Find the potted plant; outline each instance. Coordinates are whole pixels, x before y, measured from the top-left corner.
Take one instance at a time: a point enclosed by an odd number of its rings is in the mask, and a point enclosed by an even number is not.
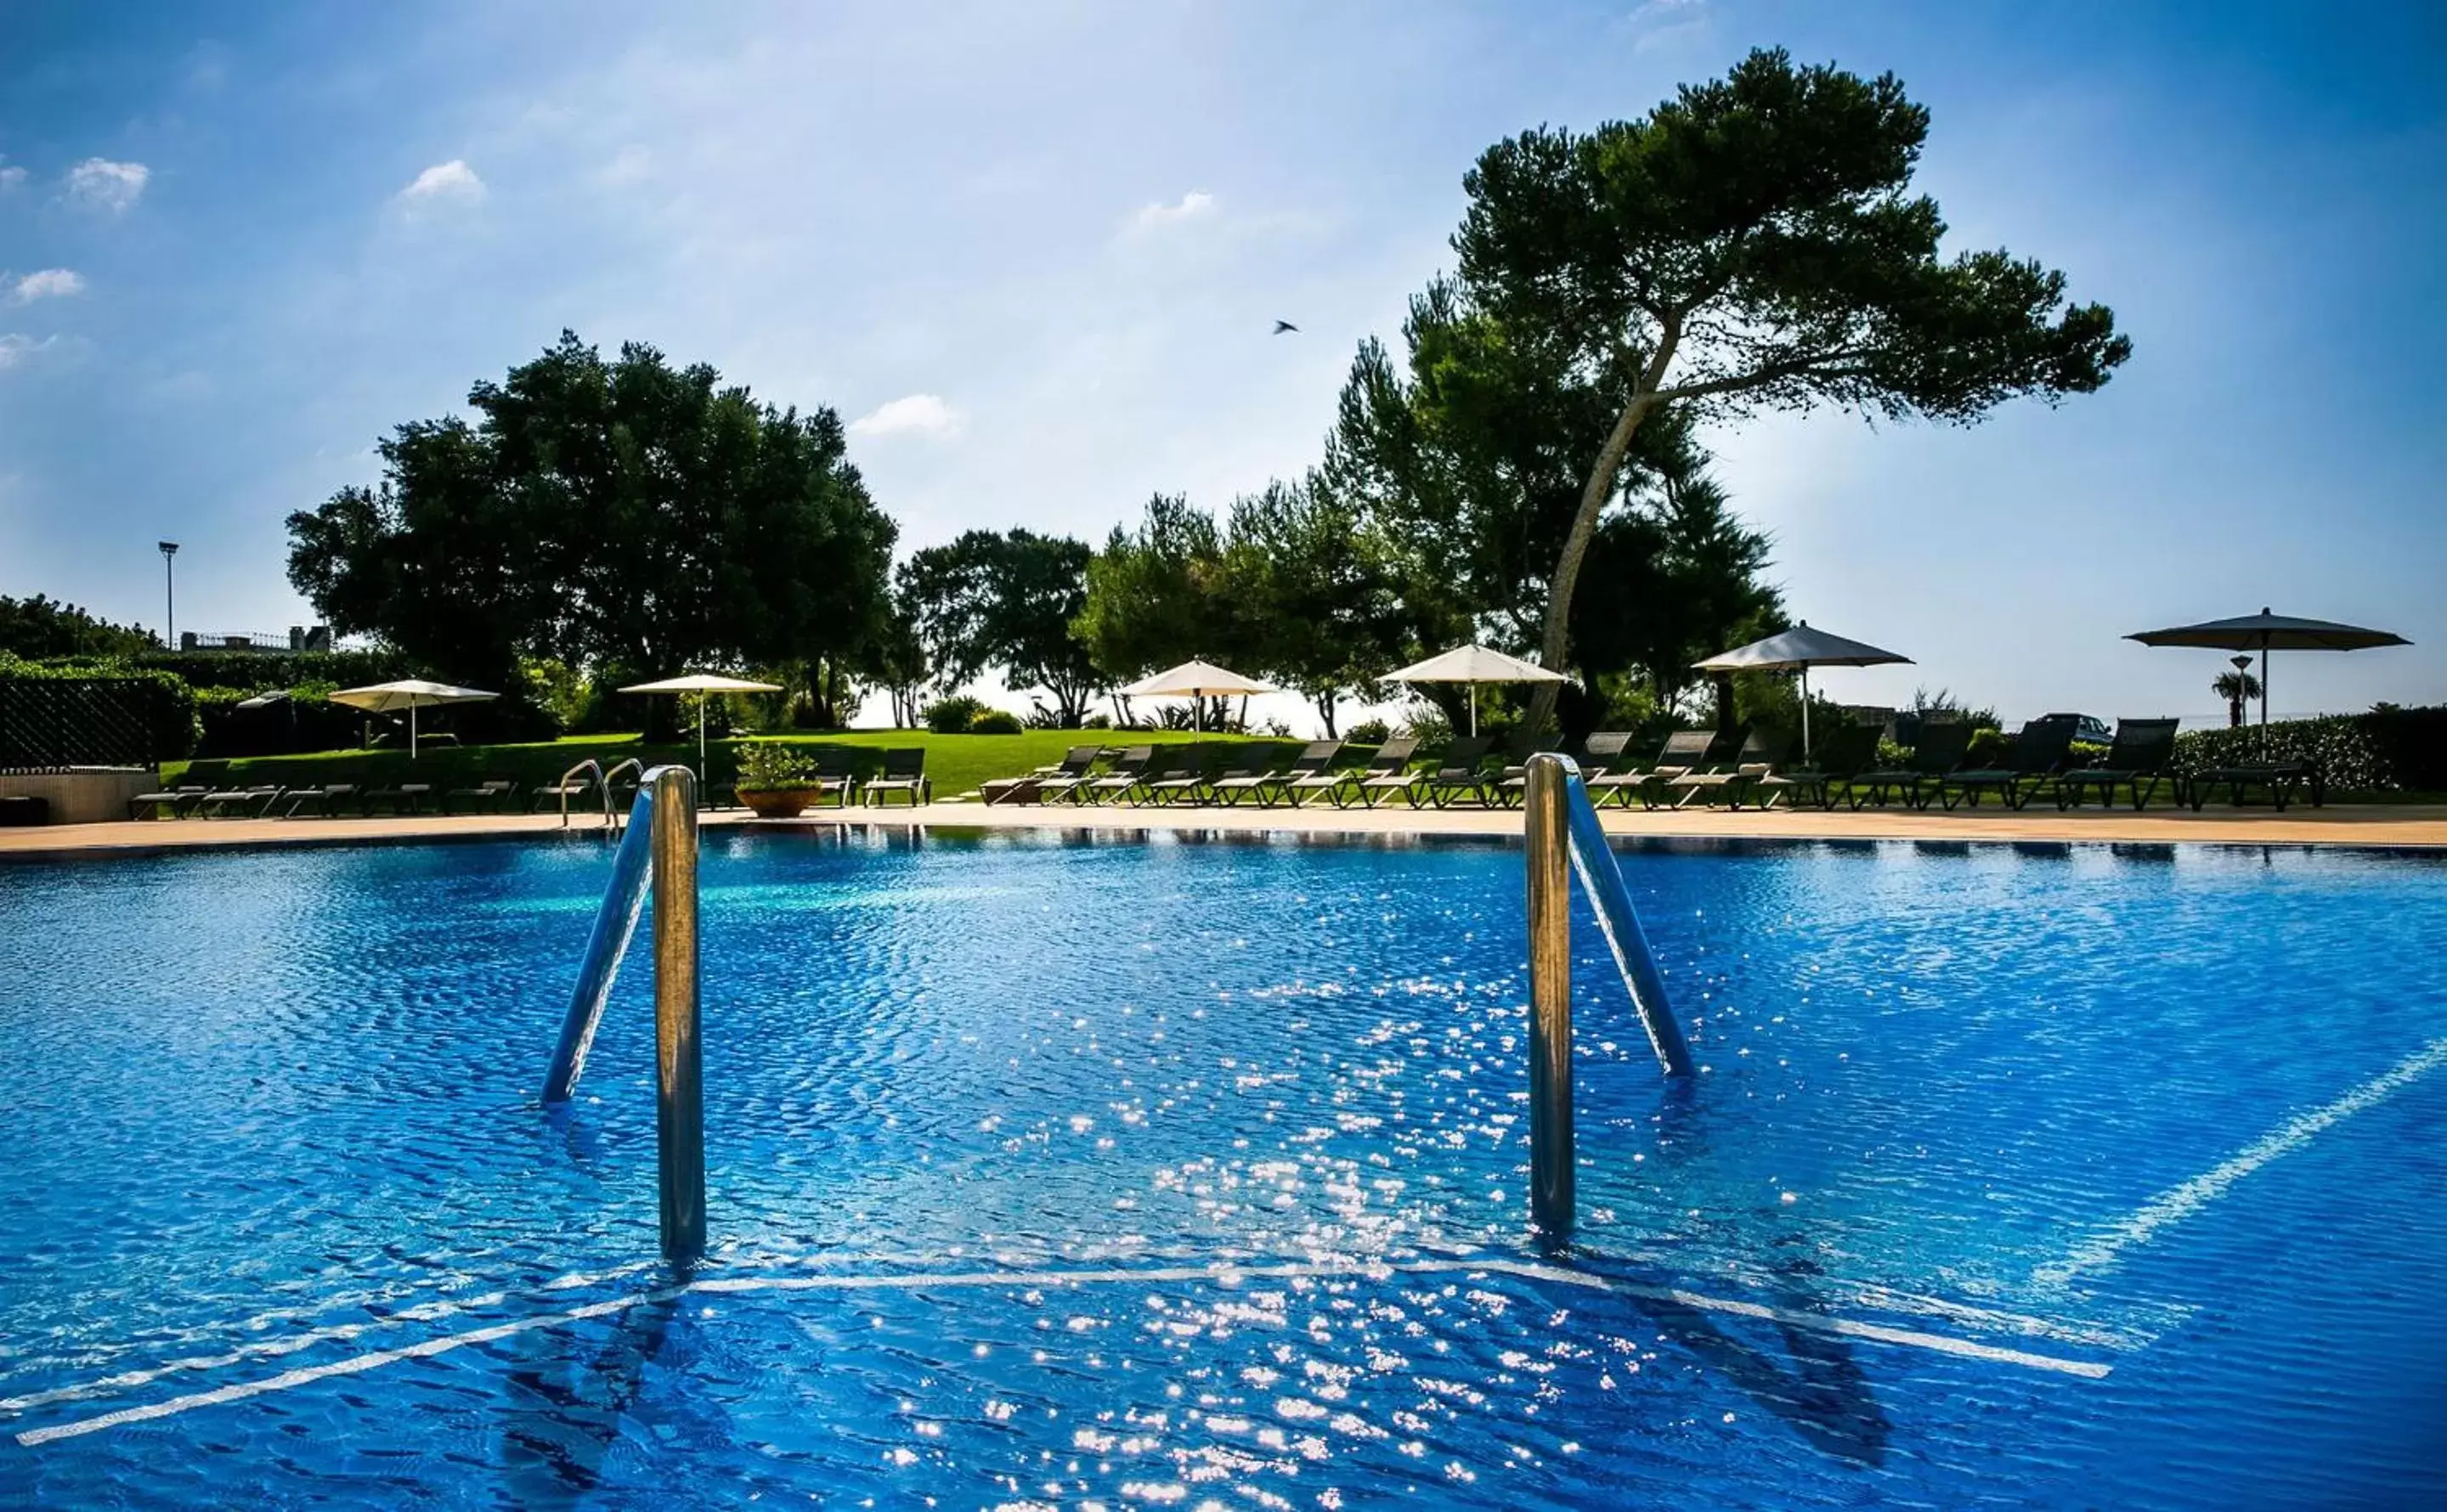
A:
[[[824,790],[817,779],[814,760],[800,748],[779,740],[749,742],[742,749],[736,792],[741,802],[760,818],[794,818],[820,800]]]

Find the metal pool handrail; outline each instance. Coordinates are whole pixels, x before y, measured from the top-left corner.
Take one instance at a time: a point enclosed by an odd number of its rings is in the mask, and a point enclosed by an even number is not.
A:
[[[1531,992],[1529,1028],[1533,1219],[1543,1228],[1560,1233],[1572,1227],[1575,1212],[1569,873],[1576,869],[1665,1075],[1690,1076],[1693,1063],[1622,879],[1576,765],[1567,757],[1541,752],[1528,760],[1525,799],[1527,923]]]
[[[612,792],[614,781],[624,771],[635,770],[639,773],[639,791],[643,790],[646,775],[640,760],[633,757],[621,760],[601,776],[607,825],[617,823],[617,816],[612,805]]]
[[[657,1134],[661,1242],[666,1259],[684,1264],[702,1256],[706,1234],[697,935],[697,825],[694,774],[683,766],[666,765],[644,771],[567,1010],[541,1096],[547,1106],[567,1104],[580,1074],[651,884],[655,901],[654,946],[657,1061]]]
[[[568,826],[570,785],[571,780],[581,773],[591,773],[596,781],[603,805],[605,822],[608,828],[611,822],[608,785],[604,784],[602,771],[598,762],[590,758],[572,766],[562,774],[556,785],[559,794],[561,824],[564,828]]]

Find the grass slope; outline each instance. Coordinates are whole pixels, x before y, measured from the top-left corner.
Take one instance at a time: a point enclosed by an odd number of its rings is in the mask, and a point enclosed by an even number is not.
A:
[[[427,747],[412,765],[404,750],[343,751],[164,765],[164,779],[242,786],[273,784],[295,788],[346,782],[370,786],[413,781],[444,787],[470,786],[492,778],[513,780],[522,793],[554,781],[574,765],[592,758],[606,768],[634,757],[649,767],[668,762],[695,766],[695,744],[647,746],[639,735],[570,736],[548,743],[462,747]],[[985,779],[1020,774],[1059,761],[1070,746],[1093,742],[1110,745],[1186,743],[1195,738],[1189,731],[1047,730],[1007,735],[939,734],[904,730],[861,730],[773,737],[809,749],[841,748],[856,752],[870,770],[885,747],[923,747],[938,798],[950,798],[974,790]],[[710,750],[713,783],[728,784],[736,776],[735,742],[716,740]],[[1210,746],[1242,738],[1208,736]],[[1280,743],[1286,755],[1296,743]]]

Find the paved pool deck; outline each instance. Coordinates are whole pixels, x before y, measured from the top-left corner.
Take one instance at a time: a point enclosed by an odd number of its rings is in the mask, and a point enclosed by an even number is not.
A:
[[[1609,833],[1683,838],[2138,843],[2200,842],[2283,845],[2447,847],[2447,805],[2338,805],[2322,808],[2181,810],[2158,805],[2139,814],[2123,809],[1937,810],[1604,811]],[[806,828],[855,824],[956,829],[1274,831],[1318,835],[1519,835],[1523,822],[1518,811],[1144,806],[1056,807],[936,803],[915,807],[823,809],[794,821],[757,821],[736,809],[703,815],[709,827]],[[600,819],[564,828],[557,815],[388,816],[357,819],[154,821],[0,829],[0,859],[185,851],[231,846],[549,837],[599,831]]]

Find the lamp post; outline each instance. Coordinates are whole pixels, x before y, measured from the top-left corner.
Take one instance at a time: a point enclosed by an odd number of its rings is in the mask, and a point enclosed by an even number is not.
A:
[[[2248,704],[2248,697],[2243,681],[2254,660],[2248,653],[2239,653],[2229,658],[2229,663],[2235,670],[2237,676],[2236,691],[2230,706],[2230,724],[2239,727],[2244,723],[2244,711]]]
[[[176,650],[175,628],[175,586],[174,558],[180,546],[178,542],[163,540],[157,543],[165,564],[165,629],[162,647],[166,651]]]

